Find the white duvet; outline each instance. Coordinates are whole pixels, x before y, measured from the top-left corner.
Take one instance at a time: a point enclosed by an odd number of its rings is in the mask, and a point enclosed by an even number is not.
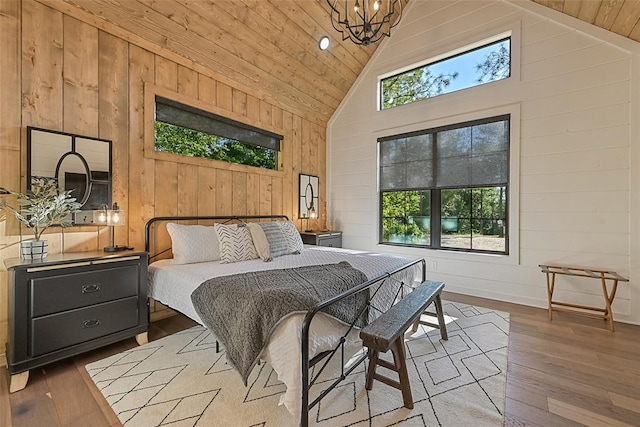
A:
[[[202,324],[191,302],[191,294],[201,283],[210,278],[252,271],[289,268],[311,265],[331,264],[346,261],[372,279],[398,268],[412,260],[404,258],[368,252],[314,246],[306,248],[301,254],[279,257],[270,262],[264,262],[259,259],[228,264],[222,264],[218,261],[193,264],[175,265],[169,260],[163,260],[152,263],[149,267],[149,296]],[[295,313],[288,316],[277,325],[261,357],[272,366],[278,377],[286,386],[286,391],[279,401],[298,419],[301,409],[301,332],[305,313]],[[344,324],[334,318],[320,312],[314,318],[310,332],[310,358],[320,352],[334,348],[346,330]],[[421,282],[421,263],[394,277],[409,285]],[[355,331],[352,338],[357,338]]]

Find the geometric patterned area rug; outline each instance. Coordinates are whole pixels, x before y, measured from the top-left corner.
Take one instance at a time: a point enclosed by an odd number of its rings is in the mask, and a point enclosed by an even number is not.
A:
[[[408,332],[406,336],[406,354],[414,405],[414,410],[404,409],[401,392],[376,380],[371,391],[365,389],[365,364],[361,364],[335,389],[326,396],[310,413],[308,424],[326,426],[502,426],[505,400],[509,314],[464,304],[442,301],[449,339],[442,342],[438,331],[424,325],[415,333]],[[278,401],[285,388],[269,365],[264,363],[255,367],[245,388],[239,374],[226,364],[224,350],[215,353],[215,339],[207,329],[197,326],[85,366],[92,379],[124,426],[295,426],[300,423]],[[328,369],[327,380],[339,370],[339,365],[332,371]]]

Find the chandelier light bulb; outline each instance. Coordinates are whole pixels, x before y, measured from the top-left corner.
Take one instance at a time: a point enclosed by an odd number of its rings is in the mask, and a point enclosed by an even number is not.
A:
[[[377,0],[375,2],[374,0],[373,7],[376,12],[377,11],[379,10],[379,1]]]
[[[356,12],[356,14],[359,10],[360,6],[358,1],[357,0],[354,6],[354,12]]]

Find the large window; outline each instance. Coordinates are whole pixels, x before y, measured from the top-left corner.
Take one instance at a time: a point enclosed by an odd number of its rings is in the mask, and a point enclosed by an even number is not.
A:
[[[381,207],[380,242],[384,244],[404,245],[479,252],[508,253],[508,224],[509,130],[510,117],[506,115],[444,127],[388,137],[379,139],[380,157],[380,201]]]
[[[199,109],[156,96],[155,147],[156,151],[168,152],[187,156],[218,160],[269,169],[278,170],[278,155],[282,136],[216,115]]]
[[[400,72],[380,80],[380,109],[382,110],[436,96],[503,79],[510,77],[511,50],[510,36],[498,40],[486,41],[478,46],[470,46],[463,48],[461,53],[445,54],[444,58],[432,60],[406,71]]]

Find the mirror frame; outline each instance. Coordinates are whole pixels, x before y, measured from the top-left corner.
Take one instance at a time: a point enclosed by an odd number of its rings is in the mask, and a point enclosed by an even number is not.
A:
[[[84,225],[93,223],[92,209],[84,208],[90,197],[93,190],[93,184],[107,185],[107,199],[104,204],[110,207],[112,204],[112,141],[105,139],[47,129],[27,126],[27,190],[31,189],[32,177],[32,169],[34,149],[34,144],[38,145],[34,139],[34,132],[48,133],[54,135],[61,135],[69,138],[69,145],[68,150],[56,160],[54,178],[59,182],[58,177],[62,163],[68,157],[78,157],[84,168],[85,174],[85,191],[82,200],[77,200],[83,205],[80,212],[74,214],[73,225]],[[108,164],[107,179],[97,179],[92,176],[92,171],[88,162],[82,152],[77,151],[76,139],[100,142],[108,144]]]
[[[308,218],[309,214],[309,209],[312,203],[315,208],[316,212],[319,212],[319,177],[317,176],[304,174],[300,173],[299,176],[299,218],[304,219]]]

